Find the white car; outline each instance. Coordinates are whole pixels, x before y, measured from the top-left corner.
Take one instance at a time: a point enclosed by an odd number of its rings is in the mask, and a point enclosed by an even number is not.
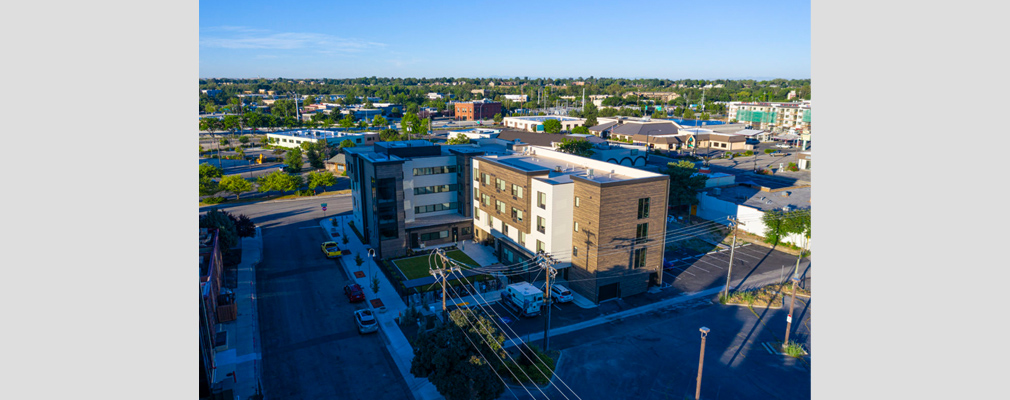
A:
[[[551,293],[550,295],[553,302],[560,303],[565,303],[572,302],[574,299],[572,292],[567,288],[561,285],[551,285]]]
[[[371,310],[367,309],[363,309],[354,311],[354,318],[359,334],[378,332],[378,324]]]
[[[779,144],[777,144],[773,147],[787,149],[792,147],[787,144],[781,143]]]

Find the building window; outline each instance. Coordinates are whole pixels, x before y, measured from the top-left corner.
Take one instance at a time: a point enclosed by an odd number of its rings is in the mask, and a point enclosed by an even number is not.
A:
[[[476,201],[480,200],[480,194],[479,187],[474,187],[474,200]]]
[[[511,214],[513,219],[518,221],[521,222],[523,221],[523,211],[517,209],[513,207],[511,210],[512,214]]]
[[[536,251],[539,252],[540,252],[544,251],[545,247],[544,242],[537,240],[536,243]]]
[[[413,175],[416,176],[431,175],[435,174],[456,173],[456,165],[450,165],[448,166],[431,167],[423,168],[413,168]]]
[[[414,194],[419,195],[435,193],[439,193],[452,191],[456,191],[459,185],[455,184],[450,184],[448,185],[443,185],[423,187],[418,187],[414,188]]]
[[[505,191],[506,189],[506,183],[504,180],[498,179],[496,177],[496,185],[499,191]]]
[[[473,215],[476,220],[480,220],[480,212],[478,207],[474,207],[474,213]]]
[[[633,264],[632,268],[637,269],[645,266],[647,248],[642,248],[634,250]]]
[[[502,214],[506,212],[506,208],[505,203],[502,202],[498,200],[496,200],[496,209],[498,213],[502,213]]]
[[[502,231],[507,237],[508,233],[508,226],[503,220],[502,222]]]
[[[483,185],[487,185],[490,184],[490,177],[485,173],[481,173],[481,178]]]
[[[580,206],[580,197],[575,197],[575,206],[578,207]]]
[[[537,219],[537,230],[541,233],[545,233],[545,221],[543,217],[538,216]]]
[[[573,246],[573,250],[572,255],[573,257],[577,257],[578,255],[578,250],[577,246]]]
[[[524,246],[525,246],[525,244],[526,234],[522,231],[520,230],[518,233],[518,241],[519,245]]]
[[[488,206],[490,205],[490,198],[489,196],[485,194],[481,194],[481,197],[483,205]]]
[[[473,178],[475,181],[479,181],[479,172],[478,168],[474,168],[473,177]]]
[[[441,211],[456,209],[458,206],[458,202],[453,202],[449,203],[442,203],[430,205],[423,206],[419,206],[415,207],[415,214],[427,213]]]
[[[636,239],[644,239],[648,237],[648,223],[641,223],[643,224],[638,224],[636,230]]]
[[[467,227],[463,227],[460,232],[462,236],[463,235],[467,235],[471,234],[471,229],[473,228]]]
[[[574,222],[574,230],[575,232],[579,232],[579,224],[576,220],[576,222]]]
[[[543,209],[547,208],[546,207],[546,203],[547,199],[546,193],[542,192],[538,192],[538,206]]]
[[[523,199],[523,188],[519,186],[513,184],[512,187],[512,195],[517,197],[521,199],[522,197]]]
[[[640,198],[638,201],[638,218],[640,219],[649,217],[649,212],[650,198]]]
[[[428,233],[423,233],[419,235],[419,239],[422,241],[434,240],[447,238],[449,235],[449,231],[447,230],[445,231],[434,232]]]

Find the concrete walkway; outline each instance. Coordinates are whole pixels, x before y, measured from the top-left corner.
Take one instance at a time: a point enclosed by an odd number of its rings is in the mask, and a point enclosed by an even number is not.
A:
[[[489,247],[470,241],[464,240],[459,245],[460,249],[477,263],[481,267],[486,267],[495,264],[499,262]]]
[[[409,372],[413,355],[413,349],[394,319],[406,310],[407,306],[374,261],[367,256],[369,247],[363,244],[348,225],[346,229],[348,243],[344,244],[341,235],[343,225],[352,219],[350,215],[320,219],[320,225],[342,249],[347,249],[351,253],[341,257],[340,262],[351,282],[357,283],[364,289],[367,304],[374,309],[376,317],[380,325],[380,331],[385,339],[387,347],[394,362],[416,400],[431,400],[444,398],[428,380],[416,378]],[[375,294],[371,288],[371,277],[379,279],[379,291]],[[381,300],[385,310],[371,306],[374,299]],[[354,260],[358,254],[364,261],[359,267]],[[357,271],[363,272],[363,277],[354,277]],[[337,220],[336,226],[330,221]]]
[[[256,297],[255,269],[262,257],[262,238],[260,228],[257,226],[255,238],[242,238],[242,261],[237,267],[237,287],[234,291],[237,308],[237,317],[235,321],[220,324],[227,333],[228,337],[227,349],[217,353],[215,360],[216,368],[215,377],[222,390],[232,389],[236,399],[241,400],[248,399],[257,393],[262,372],[260,343]],[[227,375],[234,372],[234,377]]]

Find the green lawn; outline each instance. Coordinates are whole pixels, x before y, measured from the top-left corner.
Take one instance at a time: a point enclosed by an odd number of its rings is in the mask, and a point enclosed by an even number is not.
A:
[[[417,279],[422,277],[429,276],[429,266],[428,261],[429,257],[427,255],[401,259],[392,262],[401,270],[407,280]],[[448,257],[469,265],[479,265],[463,252],[459,250],[454,250],[446,253]]]

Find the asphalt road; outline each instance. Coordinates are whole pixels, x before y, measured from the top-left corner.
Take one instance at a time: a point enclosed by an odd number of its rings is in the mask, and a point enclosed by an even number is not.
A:
[[[387,351],[381,334],[358,335],[351,315],[355,309],[365,308],[364,304],[350,304],[341,289],[348,281],[336,261],[324,258],[318,245],[326,239],[317,222],[323,216],[318,199],[301,200],[259,203],[224,208],[230,212],[249,216],[262,230],[264,243],[263,258],[257,269],[257,290],[263,357],[263,385],[266,398],[287,399],[408,399],[412,396]],[[331,197],[326,199],[329,208],[327,215],[351,211],[351,197]]]

